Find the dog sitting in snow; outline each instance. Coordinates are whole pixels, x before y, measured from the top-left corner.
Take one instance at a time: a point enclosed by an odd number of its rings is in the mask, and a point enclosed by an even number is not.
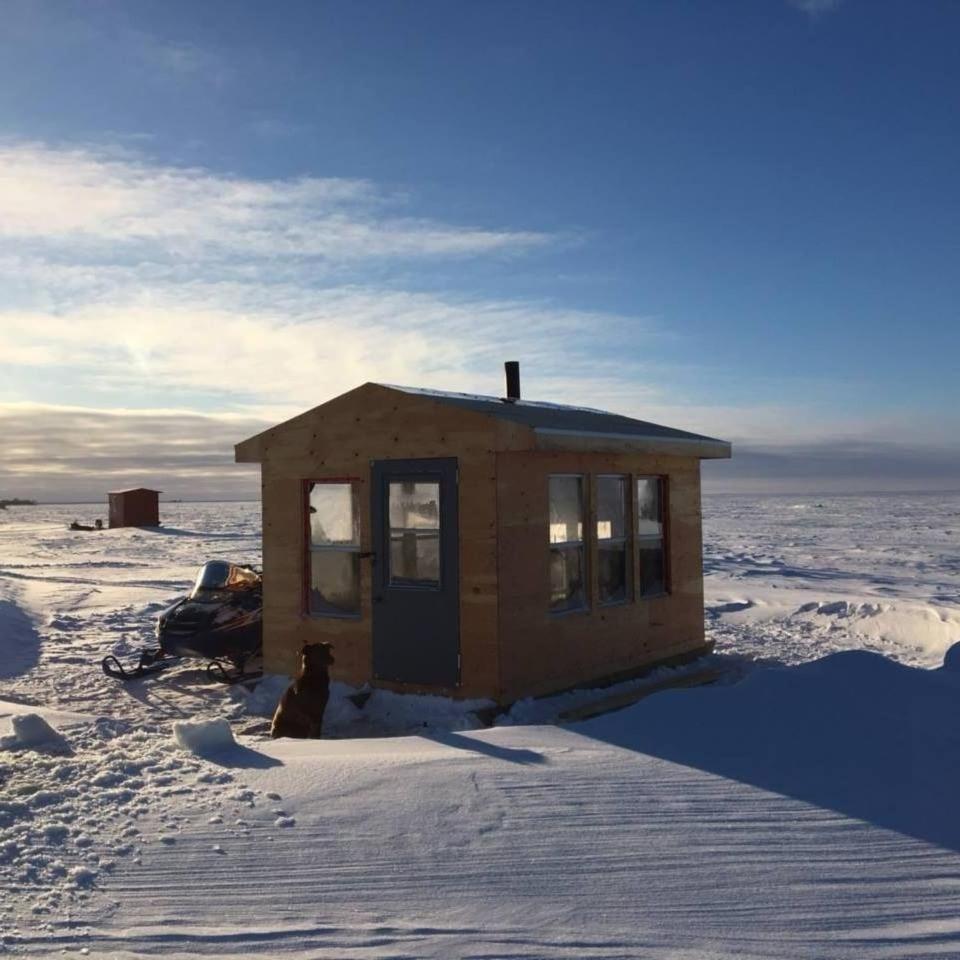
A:
[[[324,713],[329,697],[329,668],[334,662],[331,643],[318,643],[301,647],[301,671],[282,696],[272,719],[271,737],[320,738]]]

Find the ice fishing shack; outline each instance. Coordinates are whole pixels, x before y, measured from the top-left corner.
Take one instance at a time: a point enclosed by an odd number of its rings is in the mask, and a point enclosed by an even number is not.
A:
[[[109,527],[156,527],[160,525],[158,499],[160,491],[144,488],[132,488],[108,493]]]
[[[336,646],[334,676],[346,682],[509,703],[523,697],[636,674],[657,663],[682,661],[705,651],[701,543],[700,460],[730,457],[732,448],[724,441],[593,409],[521,399],[518,366],[509,363],[505,397],[489,397],[368,383],[235,445],[236,461],[261,464],[263,531],[265,669],[293,674],[302,644],[327,640]]]

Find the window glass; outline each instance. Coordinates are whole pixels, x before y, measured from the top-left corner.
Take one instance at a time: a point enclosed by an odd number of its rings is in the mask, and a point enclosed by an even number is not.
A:
[[[659,478],[637,478],[637,536],[662,536],[661,494]]]
[[[628,478],[624,476],[599,476],[596,480],[596,532],[598,544],[598,599],[601,604],[622,603],[628,598],[628,515],[627,498],[629,490]]]
[[[664,552],[663,542],[661,541],[640,542],[639,558],[641,587],[641,594],[646,595],[662,594],[666,591]]]
[[[334,616],[347,616],[359,614],[360,608],[360,561],[358,552],[331,549],[312,551],[310,558],[310,576],[309,609],[311,614]]]
[[[556,612],[586,608],[587,603],[585,550],[583,540],[584,531],[583,478],[579,476],[551,476],[549,480],[549,542],[550,610]]]
[[[596,479],[597,540],[622,539],[626,534],[626,496],[627,490],[626,477],[602,476]]]
[[[389,518],[391,529],[415,529],[438,530],[440,525],[439,514],[440,485],[436,482],[414,481],[398,481],[389,483]]]
[[[581,541],[583,536],[582,483],[582,478],[577,476],[554,476],[549,478],[549,543],[560,543]]]
[[[360,541],[359,514],[356,485],[349,482],[309,482],[307,486],[308,533],[307,538],[307,567],[309,578],[307,605],[309,614],[320,616],[360,616],[360,568],[359,557]]]
[[[599,600],[600,604],[609,604],[622,602],[627,599],[627,550],[624,542],[610,547],[600,546],[598,553],[598,578]]]
[[[310,483],[309,495],[310,536],[312,545],[359,544],[359,519],[353,487],[350,483]]]
[[[414,531],[392,531],[390,542],[390,583],[417,583],[434,586],[439,585],[440,558],[439,551],[439,535],[435,533],[422,533]]]
[[[439,587],[440,577],[440,486],[438,482],[418,481],[396,481],[389,483],[390,556],[390,584]]]
[[[585,605],[585,595],[583,552],[582,547],[550,547],[550,609],[555,612],[569,610],[582,609]]]
[[[658,477],[646,477],[637,479],[637,535],[639,550],[640,593],[645,596],[663,594],[667,589],[666,567],[666,549],[664,541],[664,516],[663,479]]]

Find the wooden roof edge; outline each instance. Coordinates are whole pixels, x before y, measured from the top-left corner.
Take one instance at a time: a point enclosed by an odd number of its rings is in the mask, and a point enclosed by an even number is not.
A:
[[[380,391],[419,403],[442,404],[441,400],[427,392],[413,392],[387,384],[369,381],[361,385],[267,429],[234,445],[234,455],[236,463],[262,463],[265,458],[265,444],[273,437],[315,414],[323,408],[363,390],[370,392]],[[494,430],[494,424],[508,422],[498,420],[485,411],[464,410],[459,411],[464,418],[474,417],[489,424]],[[515,427],[521,427],[532,435],[532,428],[519,424],[514,424]]]
[[[356,387],[351,389],[288,419],[273,425],[258,433],[239,442],[234,445],[234,461],[238,463],[261,463],[264,458],[264,446],[267,441],[277,434],[297,425],[314,414],[323,407],[363,390],[371,388],[385,389],[382,385],[372,382],[366,382]]]

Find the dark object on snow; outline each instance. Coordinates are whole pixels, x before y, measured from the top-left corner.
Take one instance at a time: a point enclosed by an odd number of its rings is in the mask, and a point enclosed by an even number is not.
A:
[[[132,488],[132,489],[108,492],[109,514],[109,524],[110,528],[127,526],[142,527],[160,527],[158,500],[159,491],[146,488]]]
[[[72,531],[99,531],[103,529],[103,521],[97,518],[93,526],[82,524],[75,520],[67,527]]]
[[[177,600],[159,615],[156,629],[160,646],[144,651],[133,668],[125,668],[114,655],[105,657],[101,665],[107,675],[123,680],[132,679],[162,668],[170,659],[182,657],[208,659],[207,673],[210,679],[233,684],[258,674],[245,672],[246,663],[262,652],[262,579],[252,568],[223,561],[209,561],[201,567],[191,593]]]
[[[274,715],[271,727],[271,736],[275,738],[283,737],[300,738],[320,738],[324,713],[329,697],[329,668],[334,662],[331,643],[319,643],[311,645],[304,645],[301,651],[301,671],[282,696]]]

